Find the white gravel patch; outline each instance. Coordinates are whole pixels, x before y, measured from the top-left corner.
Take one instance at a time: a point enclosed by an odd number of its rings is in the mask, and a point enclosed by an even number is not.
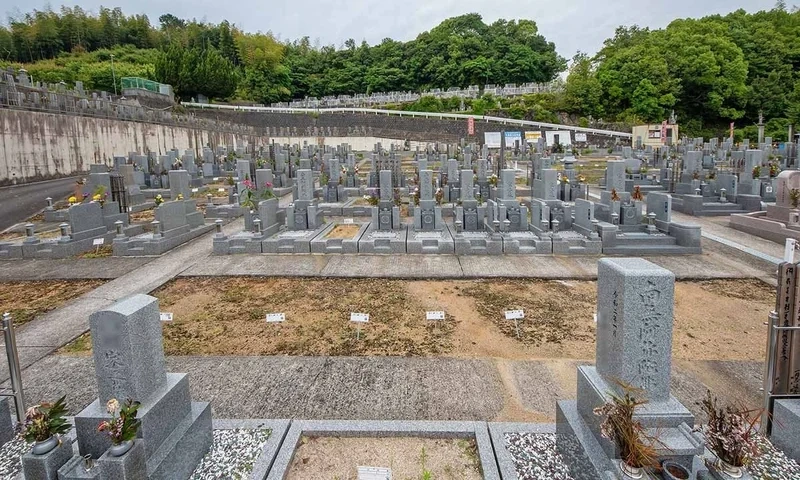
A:
[[[556,435],[540,433],[505,433],[505,447],[512,457],[519,480],[573,480],[568,467],[565,463],[561,455],[557,452],[555,443]]]
[[[754,458],[747,468],[755,480],[793,480],[800,479],[800,465],[795,461],[787,457],[783,452],[778,450],[765,438],[759,436],[759,446],[762,454]]]
[[[5,479],[15,478],[22,470],[21,463],[21,456],[28,451],[32,447],[24,439],[17,437],[0,447],[0,478]]]
[[[212,431],[214,439],[211,449],[203,458],[189,480],[212,480],[229,479],[233,480],[246,479],[251,472],[258,457],[261,453],[263,447],[271,435],[271,429],[225,429]]]

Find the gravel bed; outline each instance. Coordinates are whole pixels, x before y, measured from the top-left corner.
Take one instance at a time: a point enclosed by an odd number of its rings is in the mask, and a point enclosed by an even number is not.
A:
[[[224,429],[213,431],[213,443],[211,449],[203,458],[189,479],[193,480],[246,479],[252,470],[257,459],[271,434],[271,429]]]
[[[0,478],[5,479],[15,478],[22,470],[21,463],[21,456],[29,450],[30,446],[24,439],[17,437],[0,447]]]
[[[556,450],[556,434],[532,433],[505,433],[505,447],[512,457],[519,480],[573,480],[568,467],[561,456]]]
[[[800,465],[795,461],[787,457],[783,452],[778,450],[765,438],[759,436],[759,447],[762,454],[754,458],[747,468],[755,480],[793,480],[800,479]]]

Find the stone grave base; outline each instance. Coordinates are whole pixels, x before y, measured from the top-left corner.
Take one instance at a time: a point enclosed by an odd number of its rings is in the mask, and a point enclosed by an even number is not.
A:
[[[800,399],[781,399],[775,401],[774,408],[771,440],[776,447],[782,450],[788,457],[800,462],[800,444],[797,439],[800,438]]]
[[[725,216],[753,211],[751,205],[744,202],[745,205],[729,200],[725,202],[720,201],[720,197],[706,197],[699,195],[687,194],[683,195],[679,194],[672,194],[672,210],[694,216]],[[760,209],[760,197],[758,197],[758,203],[756,210]],[[753,196],[741,195],[739,198],[743,200],[747,197]]]
[[[490,437],[494,446],[495,455],[500,474],[503,479],[512,479],[517,478],[516,466],[512,457],[506,447],[505,433],[522,433],[555,434],[555,425],[543,423],[522,423],[500,422],[499,423],[488,423]]]
[[[243,231],[230,236],[219,236],[215,235],[213,240],[212,255],[221,255],[245,253],[262,253],[262,241],[266,238],[277,233],[280,229],[280,224],[276,223],[258,234],[248,231]]]
[[[48,223],[60,223],[69,222],[69,208],[65,208],[58,210],[51,210],[45,209],[43,213],[44,215],[44,221]]]
[[[310,248],[312,253],[339,253],[354,254],[359,252],[359,240],[370,226],[369,222],[357,223],[352,224],[361,226],[356,234],[351,238],[347,239],[339,238],[325,238],[327,234],[333,230],[338,225],[345,225],[340,222],[332,222],[327,225],[318,236],[311,240]]]
[[[385,253],[389,254],[402,253],[406,253],[406,244],[408,231],[408,226],[401,223],[401,228],[397,230],[390,230],[380,231],[371,223],[359,241],[359,253]]]
[[[501,480],[499,475],[487,426],[485,422],[433,421],[417,421],[305,420],[294,420],[291,424],[266,480],[277,480],[285,478],[302,436],[353,437],[415,437],[451,439],[455,438],[474,439],[478,448],[478,455],[484,480]]]
[[[501,233],[503,244],[503,253],[508,254],[549,254],[553,253],[552,248],[552,240],[548,237],[542,237],[531,231],[523,232],[511,232]]]
[[[573,254],[580,255],[600,255],[602,252],[602,242],[599,237],[593,240],[577,232],[569,230],[567,231],[559,232],[552,237],[552,253],[556,255],[569,255]]]
[[[283,230],[268,238],[262,240],[262,253],[311,253],[311,241],[327,228],[328,224],[326,223],[314,230]]]
[[[152,209],[156,206],[152,201],[147,203],[141,203],[133,205],[128,205],[128,213],[137,213],[151,209]]]
[[[737,230],[764,238],[777,243],[784,244],[786,239],[789,238],[800,240],[800,226],[791,226],[784,222],[767,217],[767,212],[762,211],[743,214],[735,214],[730,216],[730,226]]]
[[[193,228],[183,233],[165,238],[164,236],[154,237],[154,233],[147,233],[136,236],[128,237],[118,237],[113,239],[113,256],[131,256],[154,255],[160,255],[178,246],[202,235],[214,229],[214,224],[209,224]]]
[[[279,198],[285,195],[290,194],[292,193],[293,189],[292,187],[277,187],[273,188],[273,194],[277,197]]]
[[[454,240],[448,228],[438,231],[416,231],[410,226],[407,233],[406,250],[408,254],[455,254],[455,249]]]
[[[40,240],[35,243],[18,243],[0,242],[0,259],[7,258],[34,258],[61,259],[70,257],[95,250],[97,247],[93,245],[94,238],[104,238],[104,245],[112,245],[113,240],[116,236],[115,232],[107,232],[103,234],[80,240],[72,240],[62,241],[58,238]],[[140,225],[132,225],[123,230],[126,235],[138,235],[142,234],[144,227]]]
[[[240,217],[244,215],[245,209],[237,205],[230,204],[222,205],[210,205],[206,204],[206,209],[205,218],[213,218],[232,219]]]
[[[453,225],[447,225],[454,240],[455,252],[458,255],[501,255],[503,252],[503,240],[499,235],[486,231],[465,232],[457,233]]]
[[[351,201],[349,200],[345,202],[327,203],[321,202],[318,205],[318,209],[320,209],[324,216],[343,216],[343,207]]]
[[[372,213],[372,205],[355,205],[357,198],[353,198],[345,202],[343,206],[341,215],[345,217],[371,217]]]

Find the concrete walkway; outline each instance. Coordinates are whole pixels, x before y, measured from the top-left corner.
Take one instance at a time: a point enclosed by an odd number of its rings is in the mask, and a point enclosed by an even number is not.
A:
[[[554,422],[557,400],[576,397],[576,366],[593,362],[573,359],[548,359],[514,360],[495,358],[413,357],[387,357],[209,356],[205,357],[185,356],[167,358],[167,371],[189,373],[192,397],[196,400],[211,402],[214,418],[262,418],[503,421]],[[676,360],[672,371],[671,392],[697,415],[701,415],[699,403],[709,388],[725,403],[743,401],[749,405],[758,405],[763,364],[759,362],[684,361]],[[25,370],[22,381],[29,399],[54,398],[68,391],[71,410],[77,411],[92,402],[97,396],[92,357],[86,356],[51,355]]]

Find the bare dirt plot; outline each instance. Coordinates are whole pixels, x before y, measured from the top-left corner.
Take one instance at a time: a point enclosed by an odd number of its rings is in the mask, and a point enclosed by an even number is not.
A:
[[[372,355],[439,356],[517,360],[548,359],[594,360],[596,282],[574,281],[512,280],[462,281],[413,281],[364,279],[180,278],[153,292],[161,301],[161,310],[175,313],[175,321],[164,325],[165,351],[172,355]],[[727,360],[762,361],[766,333],[762,324],[774,304],[774,288],[755,280],[718,280],[701,282],[676,282],[673,357],[683,360]],[[351,312],[370,313],[370,323],[362,326],[359,341],[356,337],[357,326],[349,321]],[[513,321],[505,320],[504,311],[523,308],[526,318],[519,323],[519,339]],[[266,324],[266,313],[285,312],[287,321],[282,324]],[[446,311],[445,322],[426,321],[425,311]],[[72,345],[65,350],[73,353],[83,351],[80,345]]]
[[[92,280],[26,281],[0,283],[0,313],[5,312],[11,313],[16,327],[28,322],[38,315],[56,309],[68,301],[102,285],[106,281],[93,279]]]
[[[356,480],[358,466],[389,467],[392,471],[392,478],[401,480],[410,479],[431,478],[445,480],[477,480],[482,478],[477,452],[477,447],[474,440],[458,439],[435,439],[411,437],[366,438],[314,437],[303,437],[288,471],[287,479],[298,480],[320,480],[325,479]]]
[[[358,232],[362,225],[352,224],[337,224],[327,235],[326,233],[325,238],[338,239],[350,239],[354,237]]]

